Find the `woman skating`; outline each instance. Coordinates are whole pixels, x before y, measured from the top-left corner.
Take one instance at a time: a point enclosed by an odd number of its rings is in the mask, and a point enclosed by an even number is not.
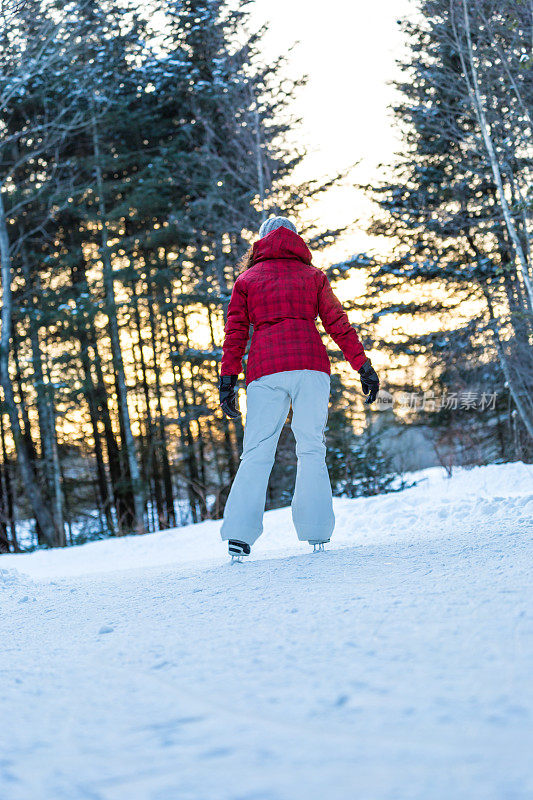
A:
[[[367,403],[374,402],[379,388],[379,380],[348,317],[334,294],[324,273],[311,265],[311,253],[291,221],[283,217],[273,217],[263,223],[249,257],[249,266],[235,281],[228,311],[219,386],[222,411],[230,418],[238,417],[235,388],[252,325],[253,333],[247,366],[247,414],[241,463],[227,500],[221,534],[232,556],[249,555],[251,547],[262,532],[267,487],[279,437],[291,405],[293,410],[291,426],[296,439],[297,471],[292,507],[292,517],[299,539],[316,546],[329,541],[334,528],[331,487],[325,461],[324,431],[327,421],[330,384],[330,365],[328,355],[314,321],[318,316],[352,367],[359,372]]]

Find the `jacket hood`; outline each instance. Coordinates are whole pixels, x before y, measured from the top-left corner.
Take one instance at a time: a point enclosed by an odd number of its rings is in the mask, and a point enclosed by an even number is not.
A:
[[[266,260],[285,259],[295,259],[307,264],[311,263],[311,252],[301,237],[290,229],[284,227],[280,227],[261,239],[255,242],[253,246],[253,264]]]

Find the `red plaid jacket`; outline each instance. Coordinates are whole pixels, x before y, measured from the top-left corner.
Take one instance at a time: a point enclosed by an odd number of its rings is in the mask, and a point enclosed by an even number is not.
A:
[[[253,325],[253,335],[248,359],[246,379],[247,384],[262,376],[279,372],[304,369],[322,371],[330,375],[330,364],[326,349],[315,324],[316,317],[320,316],[326,330],[342,351],[346,359],[355,370],[359,370],[366,359],[364,349],[341,304],[334,294],[324,273],[311,265],[311,253],[302,239],[292,231],[282,226],[253,245],[253,265],[238,277],[234,285],[228,311],[220,375],[240,374],[242,367],[242,360],[249,336],[249,326]]]

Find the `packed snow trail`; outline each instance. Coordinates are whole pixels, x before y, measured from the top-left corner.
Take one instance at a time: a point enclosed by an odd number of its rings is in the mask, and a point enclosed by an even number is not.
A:
[[[217,537],[219,523],[211,522],[163,534],[94,543],[83,547],[0,558],[1,632],[0,731],[0,798],[8,800],[372,800],[525,800],[533,794],[531,567],[532,562],[533,466],[514,464],[458,472],[450,481],[437,469],[418,475],[419,485],[396,495],[336,502],[338,529],[328,552],[312,555],[296,541],[287,509],[266,514],[265,535],[246,564],[231,566]]]

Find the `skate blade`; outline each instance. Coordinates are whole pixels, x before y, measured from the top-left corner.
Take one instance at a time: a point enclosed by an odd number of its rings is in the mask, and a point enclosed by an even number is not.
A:
[[[326,551],[325,550],[325,548],[324,543],[320,543],[316,544],[313,544],[313,553],[322,552]]]
[[[243,562],[243,558],[245,558],[241,555],[232,555],[231,558],[231,564],[242,564]]]

